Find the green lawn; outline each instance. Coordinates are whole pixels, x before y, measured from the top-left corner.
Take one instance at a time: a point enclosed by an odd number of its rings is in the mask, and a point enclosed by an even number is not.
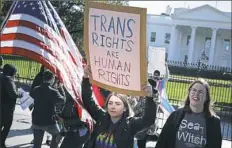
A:
[[[39,72],[40,66],[41,65],[33,61],[23,60],[15,60],[11,59],[9,60],[5,59],[4,64],[7,63],[9,63],[14,65],[17,67],[19,76],[25,78],[29,78],[33,79],[35,75]],[[169,81],[166,86],[168,97],[172,99],[182,100],[184,101],[186,97],[188,86],[189,88],[189,83],[173,82],[171,82]],[[232,103],[232,89],[231,87],[227,87],[211,86],[210,88],[212,101],[213,100],[219,102]],[[209,82],[219,84],[231,84],[231,81],[220,80],[206,79]],[[171,75],[172,78],[177,78],[182,79],[193,80],[197,78],[195,77],[189,77],[183,76]]]
[[[4,62],[5,65],[6,63],[14,65],[17,69],[17,73],[19,74],[19,77],[28,78],[29,78],[33,79],[35,75],[39,72],[41,64],[38,63],[33,61],[23,60],[11,60],[13,59],[9,60],[5,59]]]

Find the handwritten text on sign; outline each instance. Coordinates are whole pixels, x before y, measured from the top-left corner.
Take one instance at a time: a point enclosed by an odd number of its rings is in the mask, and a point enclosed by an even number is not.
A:
[[[126,13],[99,9],[90,8],[89,13],[89,43],[90,61],[93,79],[104,84],[124,89],[131,90],[139,91],[141,89],[140,80],[140,16],[137,14]]]

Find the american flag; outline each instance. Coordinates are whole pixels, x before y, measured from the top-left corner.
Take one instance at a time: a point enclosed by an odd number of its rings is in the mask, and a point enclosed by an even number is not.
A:
[[[83,74],[82,57],[80,53],[62,21],[52,5],[49,1],[14,1],[9,14],[2,29],[1,34],[1,45],[0,54],[11,54],[23,56],[29,58],[38,62],[44,65],[57,75],[59,79],[63,82],[65,87],[75,101],[78,113],[81,120],[89,125],[89,127],[92,127],[92,119],[90,115],[84,107],[83,102],[81,96],[81,85]]]

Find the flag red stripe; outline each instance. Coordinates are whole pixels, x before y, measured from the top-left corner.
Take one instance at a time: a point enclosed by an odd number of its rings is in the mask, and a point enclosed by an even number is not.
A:
[[[92,85],[92,88],[95,96],[100,106],[103,107],[104,105],[104,98],[99,89],[96,85]]]
[[[49,53],[54,56],[53,51],[51,48],[41,41],[35,38],[25,34],[17,33],[13,33],[9,34],[4,34],[1,36],[1,40],[3,41],[14,40],[22,40],[36,45],[41,48],[45,50]]]
[[[59,41],[54,38],[53,35],[43,28],[31,22],[23,20],[11,20],[7,22],[6,27],[7,28],[13,27],[17,27],[20,26],[29,28],[33,30],[35,30],[35,31],[40,33],[54,42],[60,46]]]

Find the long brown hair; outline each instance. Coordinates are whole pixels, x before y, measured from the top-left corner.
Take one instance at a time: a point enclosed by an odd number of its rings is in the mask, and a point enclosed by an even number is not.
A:
[[[200,78],[201,79],[198,79],[192,82],[189,87],[188,89],[188,93],[187,98],[186,98],[184,107],[187,111],[191,112],[190,105],[190,101],[189,96],[190,90],[194,84],[198,83],[203,85],[205,87],[206,93],[206,101],[204,102],[204,106],[203,111],[206,117],[209,117],[215,115],[215,111],[214,113],[211,103],[210,91],[209,84],[204,79]]]
[[[109,99],[113,96],[115,96],[121,100],[122,100],[123,103],[125,108],[126,108],[125,115],[125,117],[133,116],[134,114],[128,101],[128,96],[121,94],[113,92],[114,93],[109,94],[107,98],[106,99],[105,106],[104,107],[107,111]]]

